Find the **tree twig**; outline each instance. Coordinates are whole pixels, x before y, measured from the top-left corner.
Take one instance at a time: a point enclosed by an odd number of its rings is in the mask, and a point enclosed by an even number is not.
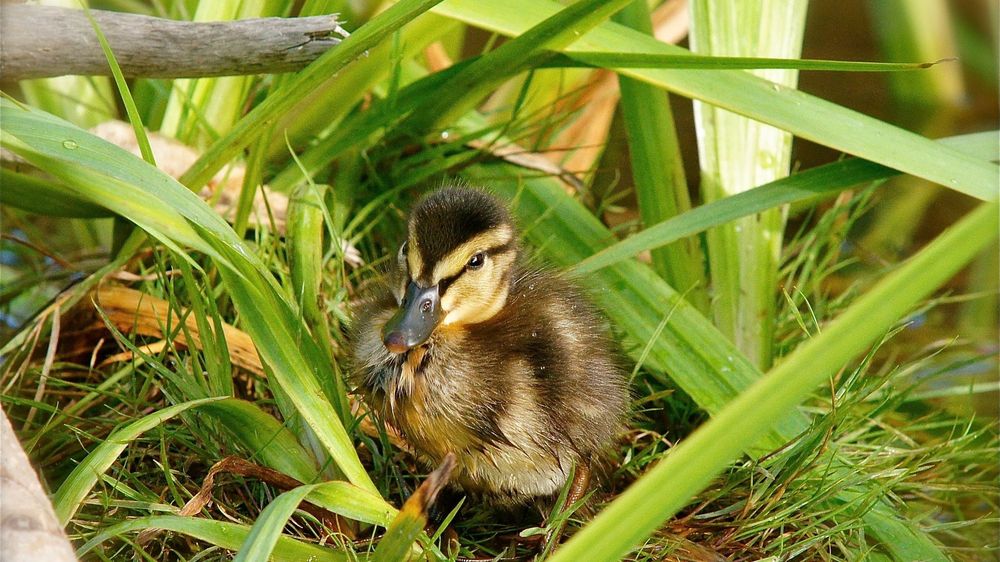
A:
[[[125,77],[184,78],[288,72],[300,69],[340,42],[347,34],[336,15],[295,18],[267,18],[220,22],[187,22],[126,13],[91,10],[91,15],[106,36]],[[5,4],[0,12],[0,78],[7,81],[67,75],[110,75],[110,69],[92,26],[83,11],[47,6]]]

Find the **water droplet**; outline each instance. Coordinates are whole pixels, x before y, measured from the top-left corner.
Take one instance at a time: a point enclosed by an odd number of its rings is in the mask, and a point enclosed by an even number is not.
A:
[[[450,137],[450,132],[447,130],[445,130],[440,133],[441,138],[444,140],[448,140]]]
[[[781,91],[781,87],[780,85],[776,83],[772,83],[771,86],[771,88],[775,91]]]
[[[62,143],[63,147],[69,150],[74,150],[78,148],[79,146],[77,142],[73,140],[69,139],[62,141]]]
[[[531,334],[532,337],[537,337],[537,333],[536,331],[532,331]]]

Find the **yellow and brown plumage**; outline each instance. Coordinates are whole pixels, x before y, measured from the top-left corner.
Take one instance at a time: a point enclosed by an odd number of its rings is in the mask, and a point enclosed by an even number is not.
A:
[[[357,315],[353,339],[356,382],[371,410],[402,433],[424,461],[436,466],[450,451],[458,458],[452,479],[463,489],[497,503],[511,504],[554,495],[562,487],[576,462],[584,466],[609,445],[622,427],[628,396],[626,381],[600,316],[571,282],[553,272],[526,265],[521,258],[516,230],[506,206],[494,196],[476,189],[450,188],[430,193],[415,206],[408,221],[408,235],[387,278],[387,288],[364,305]]]

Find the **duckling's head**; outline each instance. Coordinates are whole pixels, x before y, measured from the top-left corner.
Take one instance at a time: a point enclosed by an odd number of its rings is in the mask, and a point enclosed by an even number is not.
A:
[[[458,326],[483,322],[490,319],[502,309],[507,299],[512,271],[518,254],[517,233],[507,207],[496,197],[483,191],[467,188],[447,188],[427,195],[417,203],[409,218],[407,238],[398,251],[397,264],[402,273],[402,280],[393,288],[399,308],[382,329],[383,342],[390,352],[398,354],[425,343],[438,327]]]

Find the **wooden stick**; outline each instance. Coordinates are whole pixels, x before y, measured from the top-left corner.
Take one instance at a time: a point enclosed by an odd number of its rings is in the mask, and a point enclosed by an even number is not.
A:
[[[168,78],[184,78],[288,72],[300,69],[340,42],[347,34],[336,15],[295,18],[268,18],[199,23],[108,11],[91,10],[91,15],[107,38],[125,77]],[[5,5],[0,10],[0,79],[7,81],[68,75],[110,75],[110,68],[91,24],[82,10],[33,5]]]

